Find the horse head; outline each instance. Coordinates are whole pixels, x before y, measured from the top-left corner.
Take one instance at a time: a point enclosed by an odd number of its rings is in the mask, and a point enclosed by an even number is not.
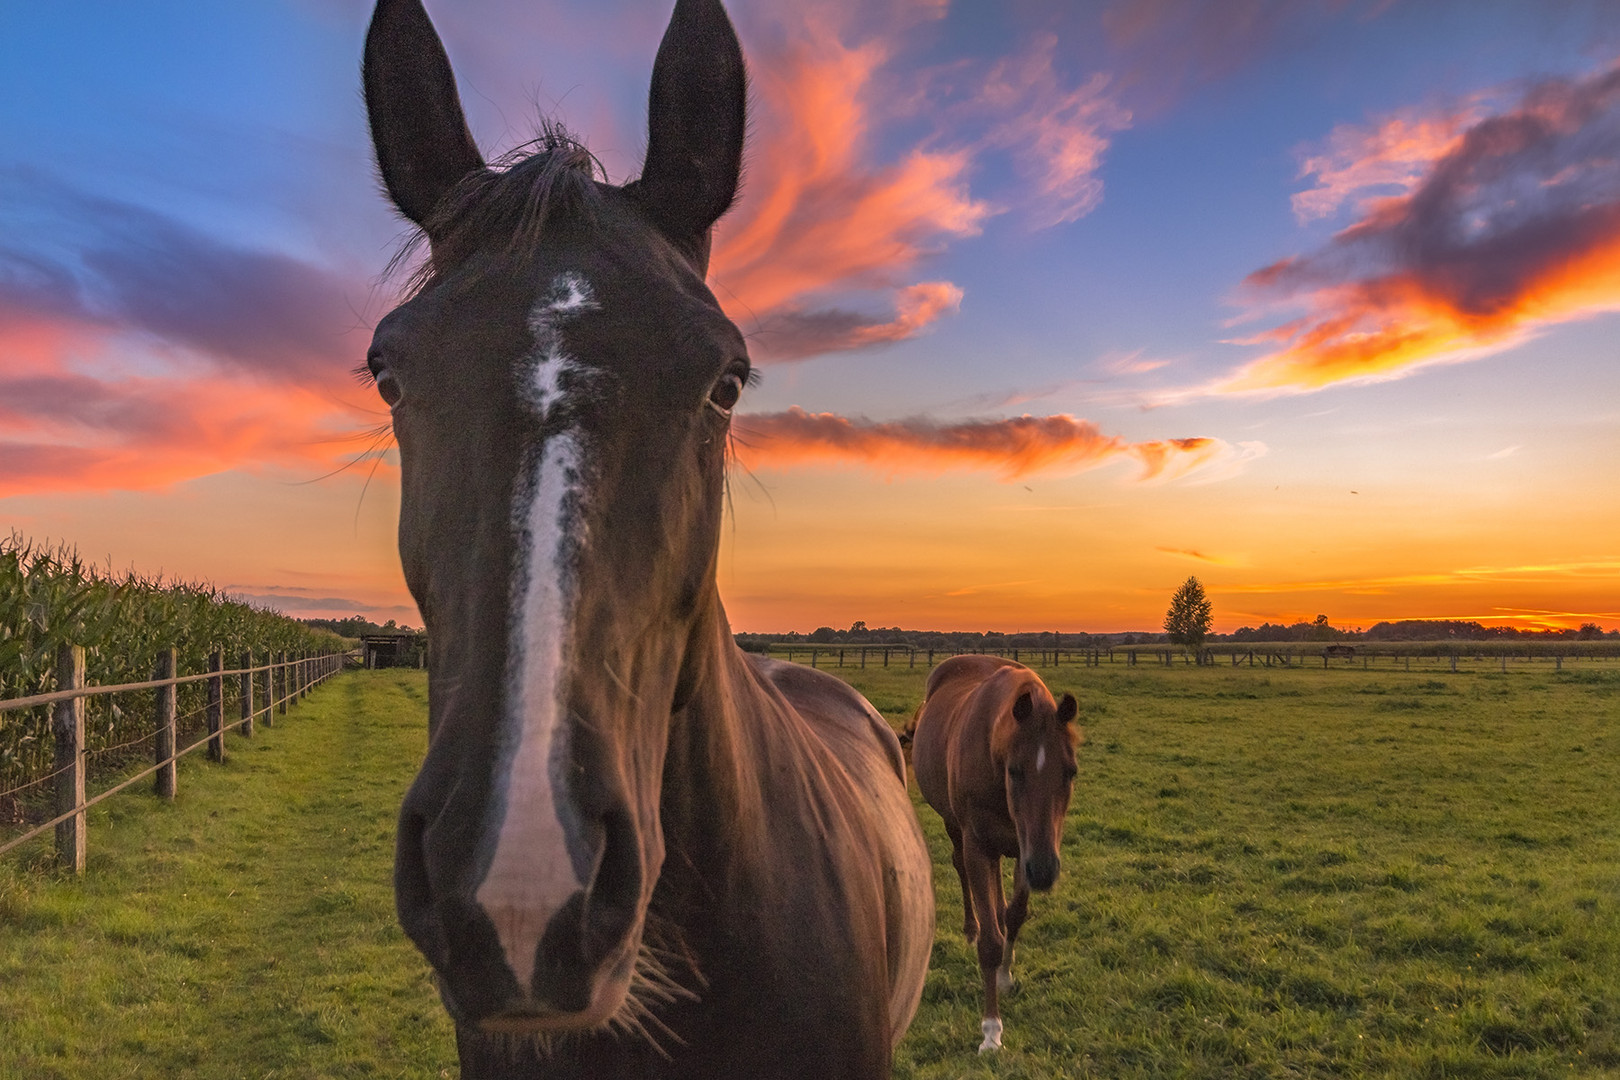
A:
[[[1055,884],[1060,866],[1059,844],[1077,770],[1075,750],[1080,736],[1074,725],[1078,710],[1076,698],[1067,692],[1057,703],[1038,681],[1018,691],[1009,710],[999,717],[992,732],[993,756],[1004,772],[1008,809],[1018,835],[1020,876],[1036,891],[1048,891]]]
[[[678,0],[652,72],[648,152],[640,179],[619,187],[597,180],[591,156],[555,127],[533,151],[489,166],[468,132],[448,58],[419,0],[378,0],[368,34],[362,74],[380,176],[394,205],[420,228],[428,249],[413,295],[379,322],[366,364],[392,414],[403,479],[398,542],[405,574],[431,638],[429,750],[402,808],[396,859],[396,898],[402,925],[435,968],[445,1003],[459,1024],[479,1031],[525,1033],[597,1028],[623,1017],[642,958],[648,905],[664,859],[659,802],[670,720],[707,675],[705,658],[726,631],[715,585],[730,414],[751,374],[744,341],[705,285],[710,229],[735,196],[743,144],[745,73],[736,37],[718,0]]]

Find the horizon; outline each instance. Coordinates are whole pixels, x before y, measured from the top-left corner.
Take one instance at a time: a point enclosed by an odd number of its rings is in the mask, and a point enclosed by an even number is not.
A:
[[[1196,571],[1215,606],[1215,631],[1328,617],[1337,626],[1412,619],[1548,629],[1620,625],[1620,494],[1604,473],[1620,450],[1620,5],[1590,0],[1544,7],[1496,2],[1122,0],[1082,7],[1050,0],[840,0],[808,7],[779,0],[729,2],[751,69],[751,133],[742,198],[716,231],[710,285],[764,374],[738,406],[718,583],[734,631],[809,625],[967,625],[1081,633],[1160,622],[1176,585]],[[201,582],[293,616],[422,624],[398,568],[398,456],[376,430],[388,413],[351,375],[403,278],[381,278],[407,232],[376,187],[358,81],[369,0],[163,0],[135,9],[14,8],[0,18],[0,117],[13,137],[0,150],[0,527],[102,553],[114,565]],[[457,73],[470,126],[490,161],[530,139],[540,113],[566,124],[620,183],[640,171],[648,73],[670,6],[665,0],[426,0]]]

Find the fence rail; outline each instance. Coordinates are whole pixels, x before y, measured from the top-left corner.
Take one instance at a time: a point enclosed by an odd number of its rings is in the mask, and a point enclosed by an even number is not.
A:
[[[258,665],[251,653],[240,653],[238,666],[226,669],[222,649],[212,651],[207,673],[176,675],[176,649],[160,650],[153,680],[104,686],[84,685],[85,655],[83,646],[63,645],[57,653],[56,691],[0,701],[0,713],[52,705],[51,726],[55,750],[53,771],[0,794],[3,798],[54,780],[54,816],[1,843],[1,856],[54,828],[57,863],[76,874],[84,872],[87,851],[86,810],[152,775],[155,795],[170,800],[176,795],[178,759],[206,746],[210,760],[226,760],[225,732],[234,729],[251,738],[257,719],[269,725],[317,685],[341,670],[347,653],[274,654]],[[156,689],[153,730],[118,747],[103,748],[97,752],[127,747],[150,738],[154,739],[154,764],[87,799],[86,795],[88,751],[86,747],[84,702],[91,697]],[[176,690],[180,685],[207,682],[206,734],[177,750],[178,723]],[[234,679],[239,718],[225,722],[226,679]],[[263,675],[262,699],[255,688]]]
[[[1164,665],[1213,665],[1218,661],[1237,666],[1298,666],[1314,662],[1326,667],[1368,667],[1374,663],[1403,664],[1409,669],[1413,660],[1445,664],[1455,671],[1460,660],[1497,663],[1505,670],[1509,662],[1549,662],[1561,671],[1567,661],[1620,659],[1620,641],[1555,643],[1462,642],[1356,643],[1346,650],[1342,644],[1317,642],[1263,643],[1216,643],[1195,650],[1167,644],[1119,645],[1078,648],[1029,647],[978,649],[925,648],[906,645],[772,643],[766,655],[815,667],[843,667],[894,666],[931,668],[937,661],[963,653],[995,655],[1038,667],[1157,664]]]

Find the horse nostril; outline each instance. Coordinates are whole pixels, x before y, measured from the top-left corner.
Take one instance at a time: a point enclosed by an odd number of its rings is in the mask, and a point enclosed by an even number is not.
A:
[[[639,848],[632,817],[626,809],[610,811],[603,819],[603,848],[594,878],[590,885],[585,920],[586,939],[584,943],[586,954],[608,952],[634,923],[642,884],[642,871]]]
[[[1026,881],[1033,890],[1043,892],[1050,890],[1054,885],[1058,875],[1060,862],[1059,857],[1054,853],[1044,853],[1031,856],[1025,860],[1024,868]]]
[[[436,912],[424,845],[426,823],[421,815],[408,810],[402,814],[397,832],[394,880],[397,913],[403,928],[434,967],[442,967],[447,960],[448,946],[444,935],[443,924]]]

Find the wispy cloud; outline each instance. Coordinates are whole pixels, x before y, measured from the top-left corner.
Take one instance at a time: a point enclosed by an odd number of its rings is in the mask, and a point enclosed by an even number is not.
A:
[[[1184,549],[1160,546],[1155,549],[1163,553],[1215,565],[1229,565],[1229,560],[1204,553],[1194,549]]]
[[[1342,382],[1396,378],[1422,365],[1466,360],[1515,345],[1554,325],[1620,308],[1620,64],[1584,78],[1543,80],[1517,96],[1512,105],[1478,116],[1466,110],[1426,120],[1406,112],[1359,134],[1340,132],[1314,166],[1320,182],[1304,205],[1307,213],[1329,212],[1370,187],[1393,185],[1399,193],[1359,201],[1360,218],[1318,251],[1280,261],[1249,275],[1246,294],[1258,303],[1302,302],[1306,314],[1248,339],[1274,348],[1208,389],[1224,393],[1307,391]]]
[[[1130,99],[1156,111],[1183,98],[1196,87],[1216,81],[1248,66],[1268,52],[1286,49],[1330,29],[1338,19],[1372,19],[1391,6],[1390,0],[1116,0],[1103,10],[1101,23]],[[1087,13],[1092,7],[1065,0],[1034,0],[1064,12]]]
[[[1620,560],[1592,559],[1560,563],[1463,566],[1429,572],[1397,575],[1222,584],[1222,592],[1233,593],[1344,592],[1349,593],[1381,592],[1420,586],[1458,586],[1488,584],[1564,582],[1590,579],[1608,581],[1620,579]]]
[[[735,422],[737,455],[745,465],[756,468],[788,468],[816,464],[854,466],[886,474],[972,470],[991,472],[1004,482],[1041,474],[1073,474],[1117,459],[1134,459],[1140,466],[1140,481],[1175,479],[1231,456],[1234,450],[1221,440],[1201,437],[1135,442],[1104,433],[1092,422],[1065,415],[944,423],[923,419],[881,422],[850,419],[830,413],[810,413],[794,406],[785,412],[739,416]]]
[[[0,176],[0,191],[29,205],[32,221],[0,238],[0,455],[0,497],[32,492],[153,488],[234,468],[284,465],[322,473],[361,447],[343,438],[368,420],[338,400],[354,388],[347,376],[360,347],[345,335],[357,320],[344,301],[345,283],[329,272],[277,253],[237,249],[147,210],[92,196],[16,171]]]
[[[888,162],[875,161],[873,82],[895,51],[894,26],[872,30],[835,6],[767,8],[757,19],[750,44],[754,115],[744,198],[717,231],[711,269],[723,306],[750,331],[754,350],[762,359],[786,359],[910,336],[956,305],[961,292],[946,281],[919,286],[905,279],[944,240],[977,234],[992,209],[967,191],[968,153],[917,147]],[[890,313],[871,314],[828,304],[827,293],[864,293],[869,307],[889,307]]]
[[[325,269],[277,252],[246,249],[205,234],[170,217],[123,202],[83,193],[50,177],[18,170],[0,173],[0,200],[28,207],[32,224],[0,235],[0,314],[9,325],[20,313],[108,331],[135,333],[208,364],[275,381],[336,383],[353,364],[357,346],[348,335],[361,323],[347,297],[365,297],[368,290]]]
[[[1055,70],[1053,37],[1039,36],[1014,55],[920,70],[904,55],[920,25],[944,15],[944,3],[897,3],[873,6],[769,4],[743,15],[741,22],[751,61],[754,115],[744,198],[717,231],[711,273],[723,306],[748,332],[757,359],[781,361],[909,339],[959,308],[963,291],[950,280],[914,280],[922,264],[954,242],[979,234],[993,215],[1021,208],[1035,227],[1054,226],[1088,214],[1101,197],[1100,165],[1110,134],[1130,124],[1101,73],[1070,81]],[[1007,154],[1022,178],[1022,188],[987,198],[973,193],[969,180],[988,155]],[[925,131],[900,141],[903,149],[884,151],[885,135],[901,123],[916,131],[920,120]]]

